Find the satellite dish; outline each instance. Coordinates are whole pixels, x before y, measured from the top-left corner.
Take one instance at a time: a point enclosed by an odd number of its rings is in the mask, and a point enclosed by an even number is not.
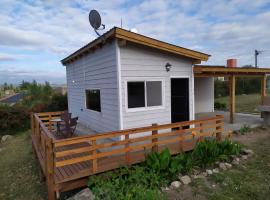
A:
[[[89,20],[90,24],[94,29],[97,34],[97,35],[101,36],[100,35],[97,31],[98,30],[102,30],[106,27],[105,26],[104,24],[101,24],[101,19],[100,15],[97,10],[91,10],[89,14]],[[102,26],[102,28],[99,27]]]

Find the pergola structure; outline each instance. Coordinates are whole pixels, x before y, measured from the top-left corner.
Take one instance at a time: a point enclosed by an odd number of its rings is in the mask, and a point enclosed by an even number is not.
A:
[[[196,77],[228,77],[229,79],[229,93],[230,99],[229,97],[230,104],[229,102],[230,108],[229,107],[230,115],[230,123],[234,123],[235,103],[235,88],[236,80],[235,80],[237,76],[248,77],[248,76],[259,77],[261,78],[261,100],[263,104],[263,100],[266,95],[266,82],[267,74],[270,74],[270,68],[256,68],[250,67],[244,68],[246,67],[240,68],[238,67],[232,68],[224,66],[220,66],[200,65],[195,65],[193,69],[195,78]]]

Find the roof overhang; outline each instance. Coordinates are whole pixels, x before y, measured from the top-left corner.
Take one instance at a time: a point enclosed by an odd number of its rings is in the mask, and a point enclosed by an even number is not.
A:
[[[251,68],[253,67],[247,68],[238,68],[240,67],[234,68],[230,68],[223,66],[218,66],[200,65],[195,65],[193,68],[194,76],[197,77],[223,77],[235,75],[236,76],[263,76],[267,74],[270,74],[270,68]]]
[[[115,27],[110,30],[102,35],[95,40],[86,45],[62,60],[61,61],[63,65],[65,65],[79,58],[100,47],[111,40],[116,38],[117,39],[132,42],[141,45],[147,46],[153,48],[163,51],[190,58],[194,60],[194,63],[199,63],[202,61],[207,61],[210,56],[210,55],[182,47],[174,45],[164,42],[142,35],[129,31],[116,27]]]

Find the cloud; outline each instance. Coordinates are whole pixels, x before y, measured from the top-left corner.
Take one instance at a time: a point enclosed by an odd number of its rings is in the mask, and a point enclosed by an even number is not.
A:
[[[7,69],[0,68],[0,77],[2,77],[2,82],[8,82],[19,83],[23,80],[30,81],[35,80],[39,82],[43,82],[46,80],[52,83],[64,83],[65,81],[65,73],[61,72],[55,73],[55,71],[43,70],[30,70],[24,69],[25,67],[10,67]]]
[[[261,50],[266,50],[270,49],[270,4],[269,0],[258,0],[254,1],[246,0],[235,0],[231,1],[223,0],[218,1],[212,0],[203,1],[199,0],[190,1],[182,0],[177,1],[171,0],[159,0],[131,1],[125,0],[103,1],[77,0],[57,1],[53,0],[19,1],[2,0],[0,10],[0,48],[12,50],[17,53],[15,54],[5,51],[1,52],[0,61],[12,61],[19,66],[24,66],[31,65],[33,68],[37,66],[37,71],[41,68],[39,63],[44,63],[48,62],[48,57],[42,55],[47,54],[53,55],[49,58],[60,67],[59,60],[86,44],[97,37],[88,22],[88,14],[90,9],[96,9],[100,11],[102,17],[102,21],[106,26],[106,31],[114,26],[120,26],[121,18],[123,23],[123,28],[129,29],[136,28],[139,33],[181,46],[201,51],[212,54],[208,64],[225,64],[227,58],[234,55],[238,55],[240,65],[248,64],[252,64],[254,59],[253,52],[255,48]],[[258,57],[260,66],[268,66],[270,62],[270,52],[266,51]],[[33,52],[26,58],[23,57],[18,60],[16,54],[25,54],[25,50]],[[64,74],[64,67],[60,70]],[[49,77],[44,75],[39,77]],[[51,64],[46,67],[50,68]]]

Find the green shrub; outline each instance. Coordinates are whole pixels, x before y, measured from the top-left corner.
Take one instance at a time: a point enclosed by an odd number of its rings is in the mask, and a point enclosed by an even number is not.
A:
[[[95,199],[113,200],[115,199],[122,200],[161,200],[166,198],[158,189],[160,185],[161,181],[161,177],[153,171],[149,171],[146,167],[137,165],[138,166],[133,166],[129,168],[125,167],[120,168],[120,169],[113,172],[109,172],[99,175],[90,176],[88,184],[95,196]]]
[[[30,113],[28,109],[22,106],[0,106],[0,127],[1,133],[5,134],[5,132],[8,132],[8,134],[12,134],[16,132],[18,130],[24,130],[29,128],[30,127],[29,124]]]
[[[235,155],[239,154],[242,147],[242,146],[235,142],[233,142],[227,139],[226,139],[222,141],[212,140],[204,140],[203,142],[199,142],[196,146],[192,153],[193,160],[196,165],[201,167],[205,167],[214,163],[215,161],[220,160],[228,160],[230,155]]]
[[[251,131],[251,129],[249,125],[248,124],[244,124],[243,127],[242,125],[239,131],[242,135],[244,135],[249,132]]]
[[[169,185],[176,177],[179,172],[185,174],[190,172],[194,167],[205,167],[213,163],[218,160],[228,159],[230,155],[239,154],[241,147],[239,144],[226,140],[219,142],[215,140],[205,140],[197,144],[193,152],[189,153],[182,153],[172,157],[168,148],[164,149],[161,153],[153,152],[148,154],[144,163],[129,167],[123,167],[115,171],[92,176],[89,179],[88,185],[91,189],[97,199],[114,200],[114,199],[125,200],[156,200],[154,199],[161,200],[167,197],[159,191],[160,187]]]
[[[65,95],[60,94],[57,94],[53,95],[51,100],[49,104],[48,105],[46,110],[51,112],[56,111],[60,111],[67,110],[68,108],[68,104],[67,97],[66,93]]]
[[[218,101],[216,101],[215,100],[214,105],[215,110],[226,110],[227,108],[227,107],[226,103],[222,103]]]

